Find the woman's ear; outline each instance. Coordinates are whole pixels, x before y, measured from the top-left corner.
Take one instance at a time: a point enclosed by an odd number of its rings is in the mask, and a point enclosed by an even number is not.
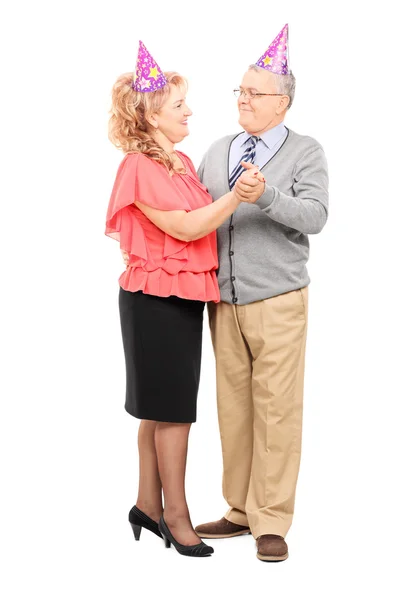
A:
[[[153,113],[152,115],[150,115],[146,116],[146,119],[151,126],[156,129],[158,128],[158,123]]]

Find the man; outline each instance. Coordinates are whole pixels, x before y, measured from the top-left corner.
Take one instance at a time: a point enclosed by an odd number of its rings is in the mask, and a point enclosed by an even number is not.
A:
[[[223,494],[230,508],[222,520],[197,526],[196,531],[203,538],[231,537],[251,532],[257,542],[257,558],[266,561],[280,561],[288,558],[288,548],[284,539],[292,523],[296,486],[300,461],[304,372],[309,278],[306,267],[309,255],[308,234],[320,233],[327,220],[328,198],[328,180],[326,160],[320,144],[311,137],[299,135],[284,126],[284,118],[293,101],[296,80],[287,67],[287,24],[262,57],[244,75],[238,94],[239,122],[245,132],[222,138],[213,144],[204,157],[199,170],[200,178],[215,200],[236,184],[239,193],[248,194],[248,199],[218,231],[220,303],[209,306],[210,325],[217,367],[217,399],[223,458]],[[243,171],[241,160],[258,165],[266,183],[244,176],[238,181]]]

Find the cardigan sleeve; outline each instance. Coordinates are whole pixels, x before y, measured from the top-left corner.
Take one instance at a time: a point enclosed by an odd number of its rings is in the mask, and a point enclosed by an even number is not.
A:
[[[294,197],[283,194],[275,187],[266,185],[265,191],[255,203],[262,211],[272,219],[282,224],[297,230],[304,234],[315,234],[320,232],[326,223],[328,212],[328,173],[327,164],[324,152],[321,146],[314,147],[302,156],[295,166],[293,172],[293,185]]]

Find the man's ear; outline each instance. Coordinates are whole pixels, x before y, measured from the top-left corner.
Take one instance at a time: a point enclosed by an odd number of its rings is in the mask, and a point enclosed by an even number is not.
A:
[[[277,114],[281,114],[286,110],[287,110],[290,100],[289,96],[285,95],[280,97],[280,101],[277,108]]]

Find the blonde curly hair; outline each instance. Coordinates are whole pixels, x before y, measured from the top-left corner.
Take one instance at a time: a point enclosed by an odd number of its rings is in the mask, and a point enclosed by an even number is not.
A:
[[[154,92],[137,92],[132,87],[133,78],[134,74],[130,72],[119,76],[112,89],[112,103],[109,122],[108,135],[111,142],[126,154],[139,152],[164,165],[168,171],[173,171],[173,162],[171,157],[155,140],[151,135],[152,127],[146,117],[159,111],[165,102],[169,95],[172,85],[182,88],[186,94],[187,86],[187,80],[176,72],[164,72],[167,82],[164,87]]]

